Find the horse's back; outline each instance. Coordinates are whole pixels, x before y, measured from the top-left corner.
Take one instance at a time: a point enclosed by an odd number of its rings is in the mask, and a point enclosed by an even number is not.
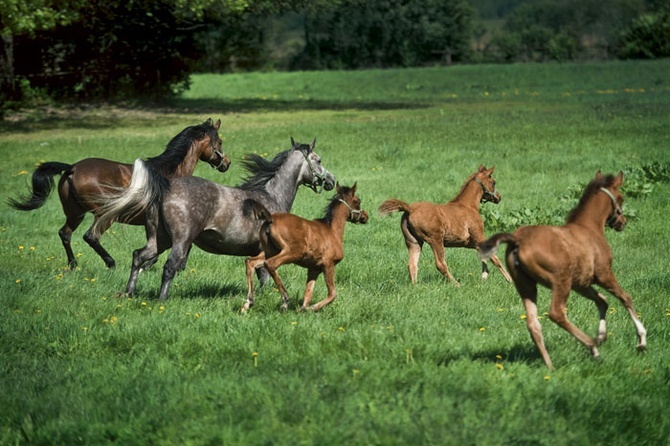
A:
[[[100,158],[88,158],[79,161],[73,164],[69,172],[61,177],[59,184],[59,194],[63,202],[73,198],[81,205],[90,210],[96,208],[98,205],[88,200],[87,197],[97,196],[104,193],[110,188],[127,187],[130,183],[133,169],[132,165],[108,160]]]

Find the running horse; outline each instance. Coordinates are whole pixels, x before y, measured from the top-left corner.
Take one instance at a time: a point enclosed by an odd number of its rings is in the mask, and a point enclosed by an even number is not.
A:
[[[44,205],[54,186],[54,175],[62,175],[58,184],[59,195],[66,221],[59,234],[66,253],[70,269],[76,268],[77,263],[71,247],[71,235],[79,226],[88,212],[94,213],[94,222],[83,238],[98,254],[109,268],[115,268],[115,261],[100,243],[100,236],[110,227],[112,223],[99,224],[95,233],[92,229],[98,221],[98,210],[100,203],[92,197],[103,195],[119,188],[128,187],[133,171],[133,165],[97,158],[87,158],[72,164],[57,162],[46,162],[37,167],[32,176],[32,191],[30,196],[17,199],[9,199],[8,204],[15,209],[25,211],[36,210]],[[221,147],[222,141],[218,133],[221,121],[214,123],[209,119],[203,123],[187,127],[171,140],[163,153],[155,157],[147,159],[146,163],[169,177],[192,176],[198,160],[204,161],[221,172],[226,172],[231,162]],[[129,219],[119,219],[124,223],[135,225],[145,225],[144,214],[140,213]]]
[[[506,262],[526,311],[526,321],[529,332],[547,367],[553,370],[553,365],[544,343],[537,307],[537,283],[551,289],[551,301],[548,315],[550,319],[578,339],[590,352],[593,357],[599,357],[598,347],[605,340],[607,335],[605,319],[608,307],[607,299],[592,286],[597,285],[602,287],[621,301],[632,319],[637,331],[638,339],[637,349],[643,352],[646,348],[646,330],[637,315],[631,297],[622,289],[612,271],[613,254],[603,232],[606,225],[619,232],[624,229],[626,222],[622,209],[623,197],[619,190],[623,183],[623,173],[603,176],[599,170],[595,177],[587,186],[577,206],[569,213],[563,226],[522,226],[513,233],[496,234],[480,245],[480,256],[484,259],[491,257],[501,243],[507,243]],[[570,322],[566,315],[566,305],[571,289],[593,301],[598,309],[600,320],[597,336],[593,339]]]
[[[322,219],[308,220],[289,213],[275,213],[270,216],[261,212],[257,214],[266,221],[261,230],[260,237],[262,251],[258,256],[245,260],[248,289],[248,297],[242,309],[243,313],[254,305],[253,280],[253,273],[259,266],[265,266],[280,291],[283,301],[282,310],[288,309],[289,295],[277,272],[280,266],[286,264],[296,264],[309,270],[301,310],[317,311],[329,304],[336,298],[335,281],[335,266],[344,258],[343,237],[346,222],[366,224],[368,220],[368,213],[361,209],[361,200],[356,194],[357,183],[350,187],[337,185],[335,196],[331,200]],[[327,289],[327,297],[319,302],[310,306],[313,295],[316,279],[323,273]]]
[[[448,269],[445,259],[445,247],[462,247],[474,249],[485,240],[483,221],[479,212],[480,203],[487,202],[500,203],[501,197],[495,188],[496,183],[493,177],[494,167],[487,169],[484,165],[480,165],[477,170],[466,180],[457,196],[445,204],[438,204],[427,202],[418,202],[410,204],[397,199],[386,200],[379,207],[379,214],[384,215],[397,211],[402,211],[401,228],[409,254],[408,267],[411,283],[417,283],[419,258],[424,242],[428,243],[432,249],[437,269],[447,278],[457,286],[459,285]],[[492,255],[490,259],[503,275],[507,281],[511,283],[511,278],[496,255]],[[489,273],[486,261],[482,261],[482,279],[486,279]]]
[[[127,189],[112,197],[102,197],[108,201],[100,210],[99,219],[94,223],[93,231],[106,227],[121,216],[146,213],[147,245],[133,252],[132,267],[125,294],[129,296],[134,293],[139,273],[144,265],[153,263],[160,254],[171,247],[171,251],[164,266],[159,298],[163,300],[167,299],[171,282],[178,271],[184,269],[192,244],[213,255],[256,256],[260,251],[259,233],[263,220],[259,218],[259,212],[288,212],[292,206],[299,186],[305,184],[318,193],[320,186],[329,191],[335,186],[335,177],[322,165],[321,158],[314,151],[315,140],[310,144],[297,143],[291,138],[292,148],[279,153],[270,161],[256,155],[248,155],[242,165],[252,174],[239,187],[226,187],[198,177],[167,178],[139,159],[135,163],[131,183]]]

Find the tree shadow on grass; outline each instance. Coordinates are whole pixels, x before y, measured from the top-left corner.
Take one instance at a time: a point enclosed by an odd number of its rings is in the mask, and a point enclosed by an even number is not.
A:
[[[180,115],[195,115],[193,121],[183,125],[192,125],[208,117],[225,119],[225,115],[233,114],[311,111],[322,111],[326,110],[339,111],[349,110],[366,111],[401,110],[428,108],[430,104],[418,102],[404,102],[313,100],[305,99],[288,100],[247,98],[243,99],[186,99],[178,98],[161,103],[111,104],[65,104],[54,106],[47,106],[8,112],[4,119],[0,121],[0,133],[28,133],[45,130],[64,130],[79,129],[98,130],[123,126],[155,126],[161,122],[173,122],[184,119]]]

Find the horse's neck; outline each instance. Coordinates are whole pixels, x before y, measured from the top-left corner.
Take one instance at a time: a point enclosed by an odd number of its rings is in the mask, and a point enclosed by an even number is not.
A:
[[[336,209],[333,209],[333,213],[332,218],[329,224],[332,232],[340,241],[343,239],[343,235],[350,212],[344,204],[340,204]]]
[[[176,177],[192,176],[196,166],[198,159],[198,157],[192,147],[184,159],[177,167],[177,168],[172,176]]]
[[[588,228],[604,236],[605,225],[608,217],[610,214],[612,205],[609,199],[607,200],[598,200],[594,195],[589,202],[585,203],[583,208],[568,222]]]
[[[481,199],[483,195],[483,191],[481,187],[474,181],[469,181],[463,188],[461,191],[451,202],[457,202],[461,204],[472,206],[479,210]]]
[[[288,160],[277,172],[274,177],[267,182],[264,189],[268,196],[272,198],[278,208],[275,212],[289,212],[294,202],[299,184],[299,177],[302,164],[291,166],[295,164]]]

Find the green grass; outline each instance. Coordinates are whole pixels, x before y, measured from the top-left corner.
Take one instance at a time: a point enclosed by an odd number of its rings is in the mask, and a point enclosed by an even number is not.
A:
[[[337,268],[338,299],[319,313],[279,312],[280,296],[272,287],[257,292],[257,305],[246,315],[238,314],[246,293],[242,258],[209,255],[194,248],[186,269],[175,279],[169,301],[156,302],[164,255],[155,269],[141,274],[135,299],[114,297],[125,285],[132,250],[145,243],[141,228],[117,225],[102,240],[120,265],[111,272],[81,238],[91,221],[90,215],[72,239],[81,267],[70,273],[57,232],[64,220],[56,196],[41,210],[23,214],[5,207],[0,219],[0,444],[409,444],[658,445],[670,442],[670,318],[667,214],[670,194],[666,180],[640,175],[640,168],[656,163],[663,169],[670,167],[670,106],[669,61],[596,64],[469,66],[405,70],[193,76],[193,89],[166,109],[36,110],[0,124],[0,199],[24,192],[35,163],[48,160],[71,162],[94,155],[124,161],[156,155],[179,130],[210,117],[221,118],[224,148],[234,162],[225,175],[200,164],[195,175],[233,186],[245,175],[238,162],[245,153],[274,154],[289,147],[289,137],[305,142],[317,137],[317,152],[343,185],[355,182],[371,217],[368,225],[350,225],[345,232],[345,259]],[[614,297],[601,361],[594,361],[577,341],[546,318],[542,320],[547,347],[557,370],[549,373],[532,344],[523,319],[523,307],[515,291],[493,267],[488,281],[479,280],[479,262],[473,250],[447,250],[447,264],[462,286],[456,288],[439,276],[427,247],[420,260],[418,285],[410,286],[406,268],[407,255],[399,228],[399,216],[377,217],[376,208],[386,197],[443,202],[452,198],[479,164],[494,165],[501,204],[481,206],[488,227],[511,228],[518,222],[560,222],[597,170],[626,173],[628,226],[622,233],[606,232],[615,255],[614,270],[649,331],[647,353],[637,354],[634,326]],[[568,304],[570,318],[588,333],[597,332],[597,313],[593,304],[574,294]],[[330,195],[300,189],[293,211],[308,218],[320,217]],[[279,269],[296,309],[304,287],[305,270],[288,265]],[[541,310],[547,310],[549,291],[542,289]],[[323,281],[318,281],[315,299],[325,296]]]

